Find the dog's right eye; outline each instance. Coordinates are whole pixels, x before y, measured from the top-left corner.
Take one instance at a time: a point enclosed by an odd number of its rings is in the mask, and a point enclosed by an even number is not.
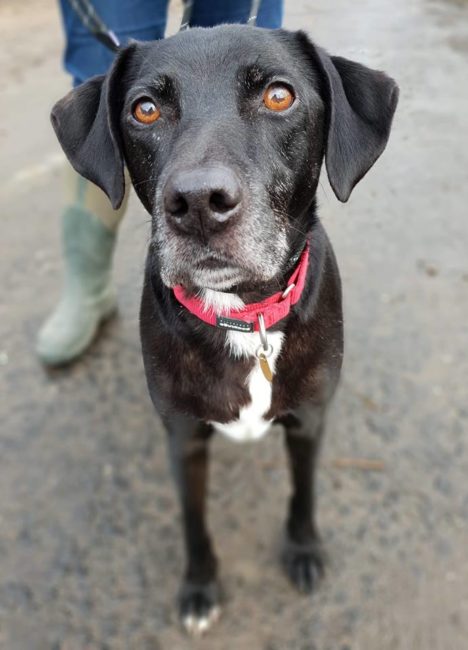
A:
[[[132,113],[134,118],[139,122],[145,124],[151,124],[158,120],[161,114],[160,111],[156,105],[151,99],[147,98],[142,98],[135,103],[133,107]]]

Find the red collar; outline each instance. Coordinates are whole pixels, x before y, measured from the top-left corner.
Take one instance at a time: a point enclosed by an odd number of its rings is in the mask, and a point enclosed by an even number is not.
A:
[[[173,288],[173,292],[177,300],[190,312],[201,320],[213,326],[245,332],[259,331],[258,315],[263,315],[266,329],[270,328],[288,315],[293,305],[297,303],[301,296],[305,283],[309,257],[309,243],[307,243],[296,267],[289,279],[285,290],[274,294],[261,302],[248,304],[240,310],[235,310],[219,315],[215,313],[213,309],[206,311],[203,301],[198,297],[187,295],[183,286],[179,285]]]

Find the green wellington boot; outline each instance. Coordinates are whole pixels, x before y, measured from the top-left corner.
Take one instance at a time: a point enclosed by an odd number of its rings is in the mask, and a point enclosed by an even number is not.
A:
[[[76,358],[87,348],[94,338],[101,323],[115,312],[117,307],[116,294],[111,280],[112,260],[116,237],[117,227],[124,212],[126,201],[118,211],[113,211],[108,200],[99,188],[72,172],[73,176],[69,180],[70,189],[75,189],[75,199],[64,212],[62,222],[63,248],[65,270],[64,287],[59,304],[40,330],[37,342],[37,353],[43,362],[50,365],[63,364]]]

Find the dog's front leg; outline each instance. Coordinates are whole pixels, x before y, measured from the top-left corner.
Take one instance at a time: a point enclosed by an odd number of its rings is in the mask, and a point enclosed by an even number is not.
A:
[[[211,430],[209,426],[182,415],[176,415],[166,419],[165,423],[169,434],[169,443],[172,467],[180,498],[184,529],[187,560],[187,566],[179,597],[180,614],[184,626],[191,634],[200,634],[207,630],[218,616],[220,595],[217,580],[217,563],[206,524],[205,502],[208,473],[208,443],[211,436]]]
[[[324,565],[320,539],[315,520],[315,501],[314,488],[315,470],[324,424],[324,407],[309,405],[282,419],[285,428],[286,446],[290,463],[292,490],[286,524],[286,538],[283,556],[283,561],[287,572],[292,582],[301,592],[310,593],[323,573]]]

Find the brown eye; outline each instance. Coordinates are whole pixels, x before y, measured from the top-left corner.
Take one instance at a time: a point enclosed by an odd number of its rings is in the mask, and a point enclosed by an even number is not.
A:
[[[279,83],[274,83],[267,88],[263,97],[263,104],[270,110],[279,112],[288,109],[293,104],[295,97],[291,89],[286,85]]]
[[[160,116],[160,111],[157,107],[153,101],[148,98],[145,98],[140,100],[134,105],[133,110],[133,115],[136,120],[141,123],[146,124],[151,124],[158,120]]]

